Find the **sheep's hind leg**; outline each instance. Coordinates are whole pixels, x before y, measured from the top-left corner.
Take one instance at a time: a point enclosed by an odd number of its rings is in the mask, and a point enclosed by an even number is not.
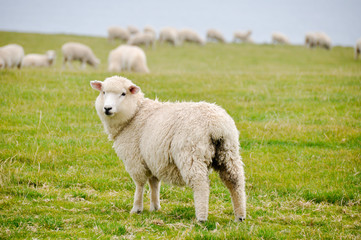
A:
[[[159,198],[160,192],[160,181],[154,176],[149,179],[150,191],[150,211],[156,211],[160,209],[160,196]]]
[[[145,183],[136,181],[135,180],[136,188],[134,196],[134,200],[133,207],[130,213],[141,213],[143,210],[143,199],[144,187]]]

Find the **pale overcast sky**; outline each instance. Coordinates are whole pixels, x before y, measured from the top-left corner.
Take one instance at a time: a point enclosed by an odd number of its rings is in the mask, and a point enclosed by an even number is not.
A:
[[[229,42],[232,38],[233,32],[237,30],[244,31],[248,29],[253,30],[253,38],[257,43],[270,42],[271,33],[275,31],[282,32],[288,36],[293,43],[299,44],[303,43],[305,33],[309,31],[322,31],[327,33],[335,45],[342,45],[353,46],[357,39],[361,37],[361,0],[222,0],[187,0],[177,1],[155,0],[105,0],[101,1],[87,0],[0,0],[0,31],[19,31],[49,33],[62,33],[106,36],[106,29],[112,25],[126,26],[132,25],[142,29],[145,25],[152,25],[158,32],[162,27],[169,26],[180,28],[192,28],[204,37],[208,28],[215,28],[224,33]]]

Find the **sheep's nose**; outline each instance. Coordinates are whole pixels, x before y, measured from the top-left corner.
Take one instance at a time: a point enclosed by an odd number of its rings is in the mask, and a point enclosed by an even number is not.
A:
[[[113,113],[109,112],[112,110],[112,107],[104,107],[105,113],[106,115],[110,115]]]

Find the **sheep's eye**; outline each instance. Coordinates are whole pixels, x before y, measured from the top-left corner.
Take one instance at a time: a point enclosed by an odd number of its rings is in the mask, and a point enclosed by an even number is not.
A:
[[[124,91],[121,95],[121,96],[125,96],[126,94]]]

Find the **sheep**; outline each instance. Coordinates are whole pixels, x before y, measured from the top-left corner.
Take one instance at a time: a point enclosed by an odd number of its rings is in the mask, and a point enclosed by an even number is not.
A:
[[[152,33],[156,38],[156,32],[153,27],[150,26],[148,25],[144,27],[143,32],[146,33]]]
[[[23,47],[17,44],[9,44],[2,47],[0,47],[0,69],[16,67],[20,69],[21,67],[21,62],[24,56],[24,51]]]
[[[245,32],[236,31],[233,36],[234,36],[233,42],[236,43],[237,41],[242,42],[249,43],[253,43],[253,41],[250,36],[251,36],[252,32],[253,31],[249,30]]]
[[[37,54],[27,54],[22,60],[21,66],[24,67],[48,67],[52,66],[55,60],[56,54],[54,50],[48,50],[45,55]]]
[[[146,32],[142,33],[138,33],[133,36],[128,40],[127,44],[130,45],[142,45],[144,44],[147,48],[150,44],[154,48],[155,43],[156,39],[156,38],[154,34],[150,32]]]
[[[316,35],[317,42],[317,46],[319,46],[319,47],[327,49],[327,50],[331,50],[332,46],[331,39],[328,35],[323,32],[317,32]]]
[[[222,33],[215,29],[209,29],[206,34],[207,38],[208,41],[212,41],[224,43],[226,42],[224,37],[223,37]]]
[[[108,40],[109,42],[113,42],[115,39],[119,39],[123,41],[128,41],[130,34],[128,30],[126,29],[120,28],[122,27],[113,26],[108,28]]]
[[[187,185],[191,187],[194,193],[194,200],[196,219],[201,222],[206,221],[208,216],[209,182],[208,176],[212,168],[218,172],[222,181],[230,191],[236,221],[244,221],[246,216],[246,204],[245,183],[243,165],[239,152],[239,133],[232,118],[228,115],[224,109],[216,105],[203,102],[180,102],[174,103],[157,101],[145,98],[140,88],[129,80],[119,76],[114,76],[101,81],[90,81],[91,87],[100,92],[95,103],[95,108],[109,139],[114,141],[113,147],[118,156],[124,163],[126,169],[132,178],[136,186],[133,208],[130,213],[139,213],[143,211],[143,196],[144,186],[148,180],[150,187],[150,211],[160,210],[159,190],[161,181],[177,185]]]
[[[128,30],[130,34],[136,34],[140,31],[134,26],[130,25],[127,27],[127,31]]]
[[[290,44],[290,42],[288,38],[289,37],[287,37],[283,34],[279,32],[275,32],[273,33],[272,34],[272,43],[275,44]]]
[[[86,65],[86,63],[96,68],[100,62],[100,60],[95,56],[90,47],[87,46],[83,44],[74,42],[67,42],[69,43],[65,43],[62,47],[63,61],[63,69],[65,66],[67,62],[70,67],[71,65],[71,61],[78,60],[82,62],[82,68],[85,69]]]
[[[161,30],[159,34],[159,39],[160,43],[167,42],[168,42],[175,46],[180,45],[179,37],[178,36],[178,31],[174,28],[170,27],[166,27],[162,29]]]
[[[355,59],[357,60],[359,56],[361,53],[361,38],[359,38],[356,43],[355,50]]]
[[[305,45],[306,47],[313,48],[317,46],[317,38],[316,33],[312,32],[308,32],[307,34],[306,32],[305,39]]]
[[[198,34],[194,31],[190,29],[183,29],[178,32],[179,40],[180,42],[184,42],[184,41],[196,43],[200,45],[204,45],[205,43]]]
[[[148,73],[150,72],[147,66],[146,57],[144,51],[140,48],[136,46],[121,45],[117,48],[113,50],[109,53],[108,62],[108,72],[120,72],[123,70],[138,72],[143,73]]]

